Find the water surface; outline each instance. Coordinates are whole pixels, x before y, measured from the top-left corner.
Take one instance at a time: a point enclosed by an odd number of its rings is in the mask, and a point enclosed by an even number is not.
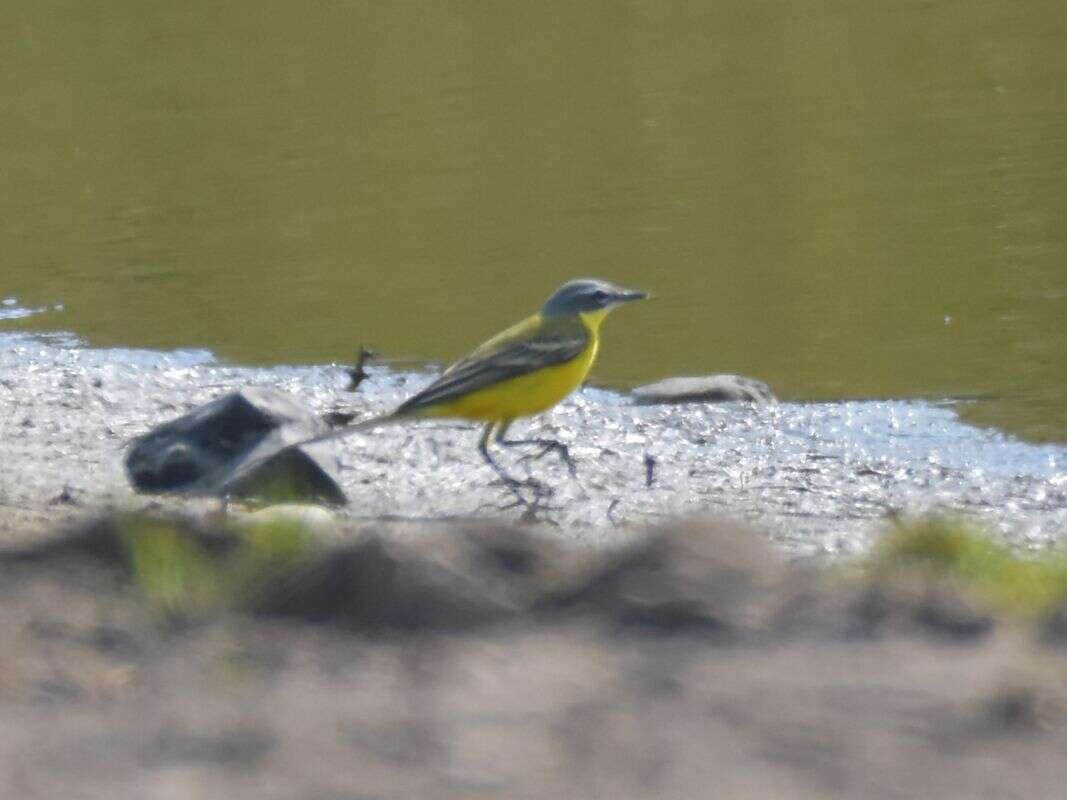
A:
[[[623,385],[673,374],[736,371],[763,378],[787,399],[975,396],[967,416],[1036,438],[1067,439],[1067,15],[1060,0],[981,0],[966,3],[801,1],[313,3],[106,2],[10,0],[0,21],[0,89],[6,116],[0,131],[0,295],[48,312],[0,321],[6,329],[68,329],[101,346],[206,347],[228,359],[254,363],[346,361],[362,341],[387,354],[449,359],[534,308],[558,282],[589,273],[651,289],[658,300],[611,320],[596,378]]]

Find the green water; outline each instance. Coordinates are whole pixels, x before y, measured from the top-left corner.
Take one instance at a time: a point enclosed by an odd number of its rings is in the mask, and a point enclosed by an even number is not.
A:
[[[658,299],[610,319],[596,379],[623,385],[673,374],[736,371],[763,378],[784,398],[989,396],[967,413],[1034,438],[1067,439],[1067,9],[1061,0],[685,2],[188,2],[8,0],[0,17],[0,292],[31,306],[61,302],[66,309],[3,326],[72,329],[98,345],[206,346],[226,358],[254,363],[345,361],[362,341],[389,355],[449,359],[536,307],[556,283],[590,274],[649,289]]]

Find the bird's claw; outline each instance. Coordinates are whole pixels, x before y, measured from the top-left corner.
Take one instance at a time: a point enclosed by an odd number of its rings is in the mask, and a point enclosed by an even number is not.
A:
[[[555,492],[551,487],[532,477],[528,477],[523,479],[509,477],[507,478],[500,478],[492,483],[504,486],[514,492],[524,489],[528,489],[532,491],[534,495],[538,497],[545,496],[550,496]]]
[[[556,521],[547,516],[548,512],[562,510],[557,506],[551,506],[543,502],[548,496],[535,496],[532,501],[526,498],[517,496],[509,503],[499,506],[494,506],[495,510],[506,511],[518,508],[522,508],[522,513],[519,518],[521,522],[546,522],[553,525],[559,525]]]
[[[572,478],[576,478],[578,474],[576,462],[570,454],[569,447],[561,442],[552,440],[540,442],[541,446],[540,451],[523,455],[519,459],[519,463],[534,460],[539,460],[551,452],[556,453],[567,468]]]
[[[501,477],[498,483],[509,489],[513,496],[513,501],[502,506],[492,505],[495,510],[504,511],[522,507],[523,511],[521,521],[542,521],[553,522],[549,519],[537,517],[539,513],[560,509],[549,506],[547,502],[556,492],[553,488],[533,478],[521,480],[509,477]],[[527,497],[523,490],[530,490],[532,497]]]

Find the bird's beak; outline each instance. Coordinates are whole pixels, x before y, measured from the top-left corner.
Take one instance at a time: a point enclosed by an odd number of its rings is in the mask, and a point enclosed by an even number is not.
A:
[[[651,295],[645,292],[636,290],[619,290],[615,296],[615,302],[621,303],[645,299],[648,299]]]

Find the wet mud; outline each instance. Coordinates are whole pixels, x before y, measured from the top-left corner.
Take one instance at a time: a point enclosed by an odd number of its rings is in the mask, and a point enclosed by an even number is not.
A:
[[[567,443],[579,469],[575,479],[553,455],[533,461],[509,450],[498,457],[518,477],[534,477],[552,488],[539,519],[567,540],[591,544],[626,538],[628,529],[678,515],[713,514],[758,523],[781,548],[798,555],[862,552],[889,517],[934,514],[963,515],[1022,548],[1041,548],[1054,544],[1067,526],[1067,447],[1031,444],[959,421],[957,403],[917,401],[637,406],[625,395],[587,387],[543,417],[515,425],[515,436],[552,437]],[[352,379],[344,366],[250,368],[219,363],[206,351],[165,352],[87,348],[71,337],[6,334],[0,338],[0,537],[26,536],[107,507],[138,508],[154,505],[211,511],[213,501],[133,494],[121,463],[129,441],[149,429],[237,388],[260,386],[287,392],[317,413],[362,419],[388,411],[432,378],[432,372],[400,373],[371,365],[356,391],[345,391]],[[465,519],[516,519],[523,513],[476,452],[477,428],[458,423],[440,422],[388,427],[340,440],[332,447],[349,505],[340,512],[344,519],[403,523]]]

